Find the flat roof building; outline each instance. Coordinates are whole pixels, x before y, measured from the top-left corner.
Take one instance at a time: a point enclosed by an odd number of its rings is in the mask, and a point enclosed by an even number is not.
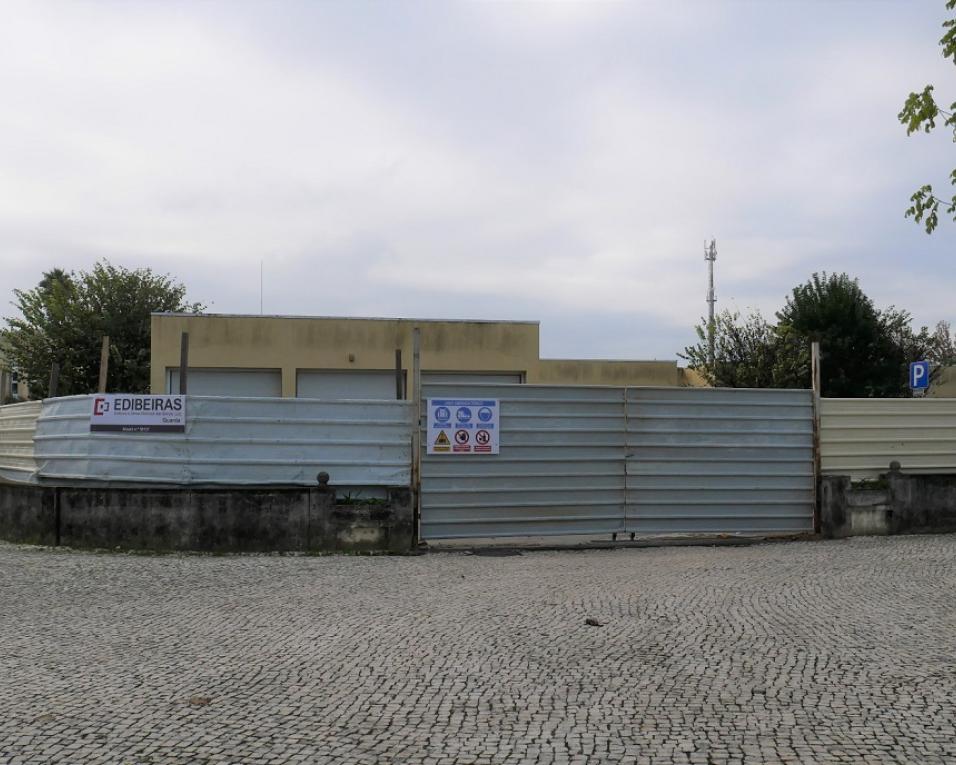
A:
[[[189,394],[201,395],[268,396],[320,398],[396,398],[395,350],[400,348],[407,395],[411,397],[412,336],[415,326],[421,330],[421,366],[423,383],[452,381],[600,385],[643,385],[676,386],[701,384],[693,372],[679,368],[676,361],[541,359],[539,355],[539,323],[526,321],[492,321],[274,316],[212,314],[154,313],[151,318],[151,389],[153,393],[177,393],[181,332],[189,333]]]

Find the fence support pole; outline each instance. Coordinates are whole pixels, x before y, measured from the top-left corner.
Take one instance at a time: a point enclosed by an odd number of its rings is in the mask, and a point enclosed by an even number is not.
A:
[[[420,536],[421,508],[421,441],[420,436],[422,425],[422,410],[421,403],[422,399],[421,380],[421,333],[419,327],[414,327],[412,337],[413,343],[412,356],[412,389],[414,397],[414,430],[412,440],[412,485],[415,518],[414,527],[414,542],[417,546]]]
[[[108,335],[104,335],[102,339],[99,373],[98,392],[102,394],[106,393],[107,385],[109,358],[109,348],[110,340]]]
[[[821,388],[820,347],[819,341],[813,341],[811,345],[811,372],[813,419],[813,473],[814,495],[814,532],[819,534],[821,529],[820,516],[820,469],[821,465],[820,446],[820,414],[822,393]]]
[[[48,395],[49,399],[57,397],[60,368],[59,367],[59,362],[55,360],[52,365],[49,386]]]
[[[403,374],[402,367],[402,352],[400,348],[395,350],[395,369],[396,399],[402,401],[405,397]]]
[[[181,332],[181,347],[179,373],[179,395],[186,395],[188,386],[188,362],[189,340],[188,332]]]

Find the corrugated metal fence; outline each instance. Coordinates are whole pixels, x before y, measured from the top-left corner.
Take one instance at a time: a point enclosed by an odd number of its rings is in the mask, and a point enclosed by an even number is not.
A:
[[[905,473],[956,473],[956,399],[923,398],[919,399],[822,399],[820,439],[821,472],[825,474],[846,475],[855,480],[874,478],[887,471],[891,460],[899,461]]]
[[[632,388],[627,390],[627,530],[642,533],[706,532],[796,532],[812,530],[814,493],[813,445],[813,407],[811,391],[695,388]]]
[[[426,539],[461,537],[623,532],[624,526],[625,479],[622,460],[625,443],[624,404],[622,389],[554,386],[465,384],[439,384],[422,386],[425,398],[495,398],[500,400],[500,455],[462,456],[422,455],[421,536]]]
[[[712,532],[796,532],[813,530],[813,403],[810,391],[656,388],[594,388],[561,386],[449,385],[424,386],[425,398],[498,398],[501,403],[501,454],[486,456],[422,455],[422,538],[574,534]]]
[[[41,402],[35,401],[0,406],[0,477],[13,481],[30,481],[34,479],[36,468],[33,439],[37,420],[41,411]]]
[[[409,401],[322,401],[301,399],[202,397],[188,397],[186,433],[89,433],[91,395],[45,400],[34,440],[40,479],[95,480],[142,483],[259,485],[266,484],[315,484],[318,471],[329,472],[333,486],[376,486],[409,485],[411,478],[411,439],[414,432],[414,409]]]

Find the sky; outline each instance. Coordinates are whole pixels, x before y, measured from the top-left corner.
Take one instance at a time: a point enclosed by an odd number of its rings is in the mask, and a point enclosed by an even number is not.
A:
[[[816,271],[847,271],[879,305],[911,310],[917,325],[955,319],[956,224],[943,224],[932,237],[903,216],[911,192],[927,181],[944,191],[956,149],[944,132],[907,137],[896,117],[907,94],[932,82],[947,103],[956,99],[956,76],[939,52],[944,0],[616,2],[68,2],[0,3],[0,315],[14,315],[13,289],[33,287],[48,269],[87,270],[98,260],[171,274],[213,313],[260,313],[272,314],[540,320],[543,357],[672,359],[694,339],[694,326],[706,311],[705,239],[717,238],[717,309],[758,309],[771,318],[789,291]]]

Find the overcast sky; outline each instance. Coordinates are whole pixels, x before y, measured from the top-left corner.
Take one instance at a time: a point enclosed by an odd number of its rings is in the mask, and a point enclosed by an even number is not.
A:
[[[673,358],[693,337],[693,326],[705,310],[704,238],[717,237],[717,307],[759,308],[771,316],[791,287],[817,270],[848,271],[878,303],[907,307],[921,324],[955,319],[956,225],[942,226],[932,238],[902,215],[912,190],[930,180],[943,190],[956,153],[946,134],[907,137],[895,118],[907,93],[933,81],[947,103],[956,97],[956,76],[938,52],[944,1],[452,3],[448,2],[44,2],[0,3],[0,299],[8,316],[14,287],[32,287],[49,268],[86,269],[101,257],[128,267],[148,266],[176,276],[213,312],[259,313],[259,262],[264,262],[265,313],[541,320],[542,355],[554,357]]]

